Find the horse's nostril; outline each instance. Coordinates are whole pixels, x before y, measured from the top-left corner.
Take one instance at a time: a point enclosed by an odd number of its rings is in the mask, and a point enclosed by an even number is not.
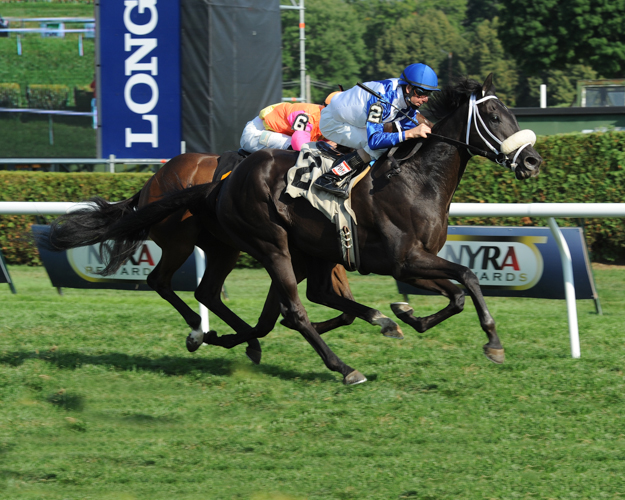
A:
[[[531,169],[535,168],[541,163],[539,159],[535,157],[529,156],[524,159],[524,163],[526,167]]]

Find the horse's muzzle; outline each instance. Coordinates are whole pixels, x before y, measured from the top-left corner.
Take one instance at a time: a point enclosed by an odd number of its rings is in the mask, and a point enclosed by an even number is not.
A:
[[[537,176],[540,170],[540,166],[542,162],[542,158],[535,152],[528,152],[528,155],[523,156],[521,164],[517,165],[517,166],[514,172],[517,179],[522,180]]]

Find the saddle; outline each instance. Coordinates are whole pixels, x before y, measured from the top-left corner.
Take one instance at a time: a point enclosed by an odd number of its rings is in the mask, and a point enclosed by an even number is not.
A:
[[[326,142],[307,143],[302,148],[296,164],[287,173],[287,185],[284,192],[293,198],[303,197],[315,208],[325,215],[328,219],[335,223],[344,267],[351,272],[359,268],[359,260],[356,227],[357,223],[356,216],[351,207],[351,198],[345,199],[337,197],[314,186],[315,180],[331,169],[336,159],[342,156],[342,153],[332,148]],[[369,166],[364,171],[350,181],[349,192],[369,172]]]
[[[251,153],[239,148],[239,151],[227,151],[222,154],[217,161],[217,166],[213,175],[213,180],[222,180],[226,178],[235,167],[251,154]]]

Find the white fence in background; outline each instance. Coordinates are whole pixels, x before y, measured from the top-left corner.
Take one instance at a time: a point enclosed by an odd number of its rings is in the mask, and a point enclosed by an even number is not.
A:
[[[571,354],[574,359],[581,356],[572,263],[570,252],[567,244],[554,218],[588,218],[625,217],[625,203],[590,204],[582,203],[500,204],[482,204],[452,203],[450,209],[450,216],[461,217],[483,216],[488,217],[537,217],[546,218],[559,248],[562,262],[569,328]],[[81,208],[91,206],[86,203],[58,202],[0,202],[0,215],[60,215]],[[202,276],[204,271],[198,267],[198,281]],[[208,324],[208,311],[202,313],[204,323],[204,314]]]

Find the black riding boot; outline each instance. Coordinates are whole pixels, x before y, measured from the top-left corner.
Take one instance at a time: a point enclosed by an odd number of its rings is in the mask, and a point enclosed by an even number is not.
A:
[[[338,197],[347,199],[349,196],[348,189],[350,179],[359,173],[367,163],[361,157],[358,153],[358,150],[338,158],[334,163],[331,170],[317,178],[315,182],[315,186],[320,189],[331,193]]]

